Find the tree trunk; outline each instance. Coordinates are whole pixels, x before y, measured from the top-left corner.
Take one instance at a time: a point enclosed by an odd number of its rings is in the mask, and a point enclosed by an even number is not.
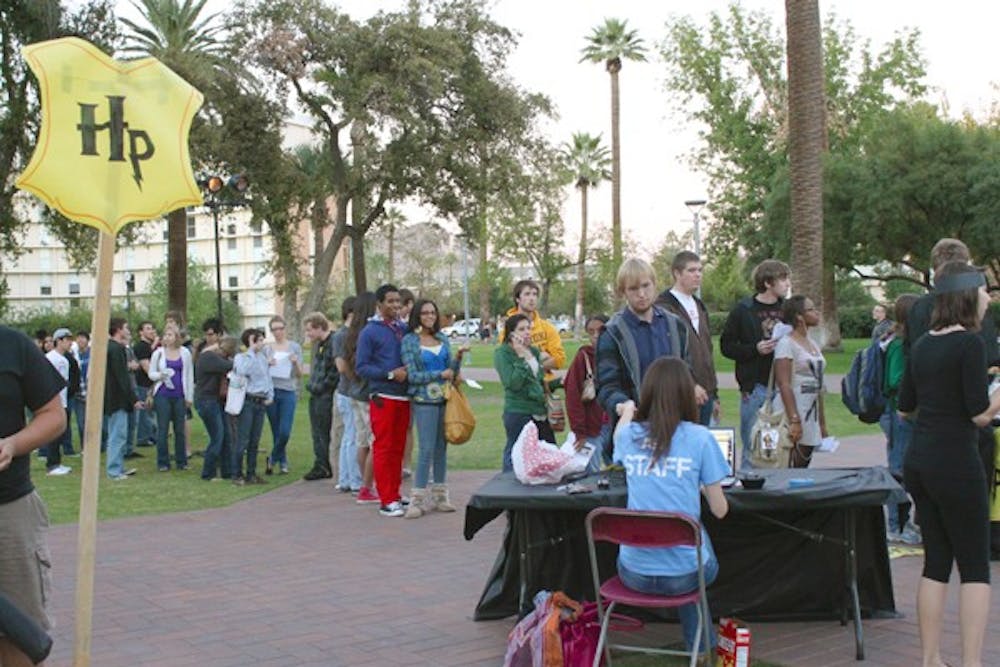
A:
[[[168,223],[168,245],[167,249],[168,261],[168,309],[180,312],[186,320],[187,310],[187,214],[185,207],[170,212],[167,217]]]
[[[582,334],[585,325],[584,316],[585,283],[586,277],[585,265],[587,246],[588,210],[588,186],[585,182],[580,185],[581,199],[581,232],[578,256],[576,296],[576,303],[574,316],[575,328],[578,334]]]
[[[619,105],[619,79],[620,61],[616,60],[614,66],[609,62],[608,69],[611,79],[612,154],[612,226],[613,260],[616,271],[623,261],[622,250],[621,192],[620,120]]]
[[[315,268],[312,283],[299,309],[300,316],[320,309],[326,296],[335,258],[347,233],[347,199],[338,199],[335,204],[336,208],[334,229],[330,239],[323,249]]]
[[[818,0],[786,0],[788,79],[789,160],[790,164],[791,242],[791,271],[796,293],[809,296],[820,310],[824,312],[823,267],[823,179],[822,158],[826,143],[825,127],[824,74]]]
[[[313,264],[314,273],[319,265],[321,254],[324,247],[323,232],[326,221],[325,208],[325,202],[318,200],[313,202],[311,221],[313,232],[314,247]]]
[[[388,243],[387,256],[388,260],[387,275],[387,283],[393,283],[394,274],[393,270],[394,264],[394,247],[395,221],[390,218],[388,222]]]
[[[352,265],[357,294],[367,290],[367,280],[365,262],[364,237],[353,225],[350,235],[352,251]]]

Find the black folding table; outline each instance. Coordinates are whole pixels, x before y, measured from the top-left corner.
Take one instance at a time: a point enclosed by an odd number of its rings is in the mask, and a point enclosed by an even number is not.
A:
[[[708,591],[713,614],[739,617],[748,620],[800,620],[838,617],[845,625],[849,617],[854,621],[857,659],[864,659],[861,616],[895,616],[895,609],[882,506],[903,499],[903,491],[884,467],[852,469],[810,469],[759,471],[767,479],[762,491],[733,488],[726,491],[731,513],[719,522],[706,509],[702,514],[720,565],[720,574]],[[627,492],[623,475],[611,475],[611,488],[598,489],[596,475],[577,482],[592,489],[589,493],[569,494],[553,485],[524,486],[510,473],[501,473],[485,483],[470,499],[466,509],[464,537],[469,541],[484,526],[506,511],[508,520],[502,545],[475,611],[475,620],[496,619],[526,612],[536,590],[561,590],[578,599],[594,599],[583,519],[594,506],[626,506]],[[602,577],[614,573],[617,548],[601,543],[598,552]],[[790,478],[812,479],[810,486],[789,488]]]

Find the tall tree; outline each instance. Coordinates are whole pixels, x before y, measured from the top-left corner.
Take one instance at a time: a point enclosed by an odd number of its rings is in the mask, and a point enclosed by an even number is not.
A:
[[[492,105],[491,83],[504,82],[505,59],[514,42],[511,33],[489,19],[480,0],[461,0],[449,3],[412,2],[404,12],[380,13],[361,23],[318,0],[253,1],[241,3],[231,18],[235,48],[252,55],[255,65],[264,72],[272,99],[287,100],[291,95],[316,121],[330,167],[329,190],[334,206],[327,225],[333,229],[322,251],[301,308],[314,309],[326,293],[334,257],[346,237],[353,241],[356,289],[366,288],[363,267],[364,236],[384,215],[388,204],[411,198],[433,205],[444,215],[464,217],[454,186],[465,178],[455,174],[468,166],[468,156],[480,148],[465,130],[470,109]],[[494,135],[485,131],[483,144],[489,147],[497,142]],[[503,101],[495,113],[503,125]]]
[[[636,30],[628,30],[626,21],[615,19],[606,19],[603,24],[593,29],[582,52],[583,56],[580,62],[588,61],[598,63],[603,62],[610,76],[611,87],[612,171],[612,211],[613,261],[620,266],[622,260],[622,233],[620,203],[621,199],[620,109],[619,74],[622,67],[622,60],[645,61],[646,48]]]
[[[785,68],[786,40],[768,13],[746,10],[734,3],[723,13],[712,12],[705,27],[685,16],[671,21],[660,50],[667,67],[667,88],[673,92],[677,113],[702,125],[700,146],[692,154],[692,164],[708,177],[713,224],[708,244],[710,252],[746,252],[749,266],[766,257],[789,257],[790,249],[789,221],[766,214],[770,201],[778,192],[782,176],[787,177],[789,125]],[[849,23],[831,19],[822,32],[826,101],[826,139],[831,154],[856,152],[864,136],[875,130],[886,112],[923,94],[924,65],[916,31],[903,32],[876,51],[858,37]],[[826,319],[834,330],[830,342],[836,344],[835,302],[829,291],[836,264],[850,264],[860,251],[847,230],[831,226],[843,218],[824,218],[823,261]]]
[[[582,330],[584,323],[584,301],[586,293],[586,264],[588,245],[588,191],[610,176],[608,168],[610,164],[607,148],[602,145],[601,136],[595,136],[585,133],[575,133],[570,143],[566,144],[563,149],[566,162],[581,196],[581,228],[579,246],[577,257],[577,277],[575,311],[575,325],[578,332]]]
[[[223,55],[224,45],[217,39],[222,28],[218,14],[203,14],[207,0],[136,0],[131,3],[141,16],[141,23],[124,18],[120,20],[126,28],[124,54],[155,57],[202,91],[211,81]],[[168,213],[168,302],[170,310],[187,311],[187,211],[182,208]]]
[[[820,16],[818,0],[786,0],[787,65],[788,69],[788,145],[790,180],[791,224],[791,268],[798,291],[811,297],[826,317],[824,321],[828,323],[836,322],[832,280],[828,299],[824,299],[823,275],[823,156],[826,146],[824,78]],[[823,309],[823,302],[831,302],[832,314]]]

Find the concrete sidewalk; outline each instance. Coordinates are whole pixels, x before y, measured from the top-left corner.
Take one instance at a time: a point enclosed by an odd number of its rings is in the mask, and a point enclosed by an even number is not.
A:
[[[268,665],[281,666],[499,666],[513,620],[472,622],[472,613],[502,540],[504,524],[502,517],[485,528],[469,543],[462,539],[463,513],[432,514],[415,521],[381,518],[372,506],[358,506],[350,495],[335,493],[327,482],[299,482],[221,509],[101,522],[99,526],[91,664],[101,667],[152,665],[167,667]],[[852,626],[832,621],[803,623],[753,623],[753,657],[782,665],[855,666]],[[897,607],[904,618],[864,621],[868,667],[896,667],[919,664],[919,646],[914,604],[922,558],[905,556],[892,562]],[[63,525],[53,528],[50,538],[54,561],[54,608],[58,624],[50,666],[71,665],[77,526]],[[881,444],[870,439],[848,439],[828,463],[865,466],[885,459]],[[957,583],[950,596],[943,642],[945,659],[956,665],[958,660]],[[458,505],[494,473],[487,471],[464,471],[451,474],[453,495]],[[990,632],[983,664],[1000,665],[1000,635]],[[670,641],[680,636],[677,626],[654,628]],[[1000,596],[994,596],[993,618],[1000,618]]]

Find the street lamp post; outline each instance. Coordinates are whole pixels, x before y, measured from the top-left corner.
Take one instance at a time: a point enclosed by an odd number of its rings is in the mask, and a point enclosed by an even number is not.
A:
[[[694,251],[700,258],[701,252],[700,217],[700,211],[707,202],[703,199],[695,199],[691,200],[687,200],[683,203],[693,212],[694,232]]]
[[[222,302],[221,264],[220,247],[219,210],[224,207],[233,208],[246,205],[247,201],[242,197],[249,184],[247,177],[243,174],[231,175],[228,179],[216,175],[210,176],[200,182],[201,186],[208,194],[203,204],[212,211],[214,230],[214,248],[215,252],[217,317],[220,322],[224,322]],[[236,199],[225,199],[221,196],[226,189],[230,190],[236,195]]]
[[[126,306],[128,322],[130,327],[132,326],[132,294],[135,290],[135,274],[130,272],[131,273],[126,274]]]
[[[468,328],[470,321],[470,312],[469,289],[467,252],[468,250],[468,237],[463,234],[458,237],[462,244],[462,264],[463,286],[463,300],[466,340],[466,344],[469,344],[469,337]]]
[[[694,234],[694,252],[701,260],[701,244],[700,221],[700,211],[707,201],[703,199],[694,199],[690,200],[686,200],[685,205],[693,212]],[[696,294],[700,299],[701,295],[700,286],[696,291]]]

